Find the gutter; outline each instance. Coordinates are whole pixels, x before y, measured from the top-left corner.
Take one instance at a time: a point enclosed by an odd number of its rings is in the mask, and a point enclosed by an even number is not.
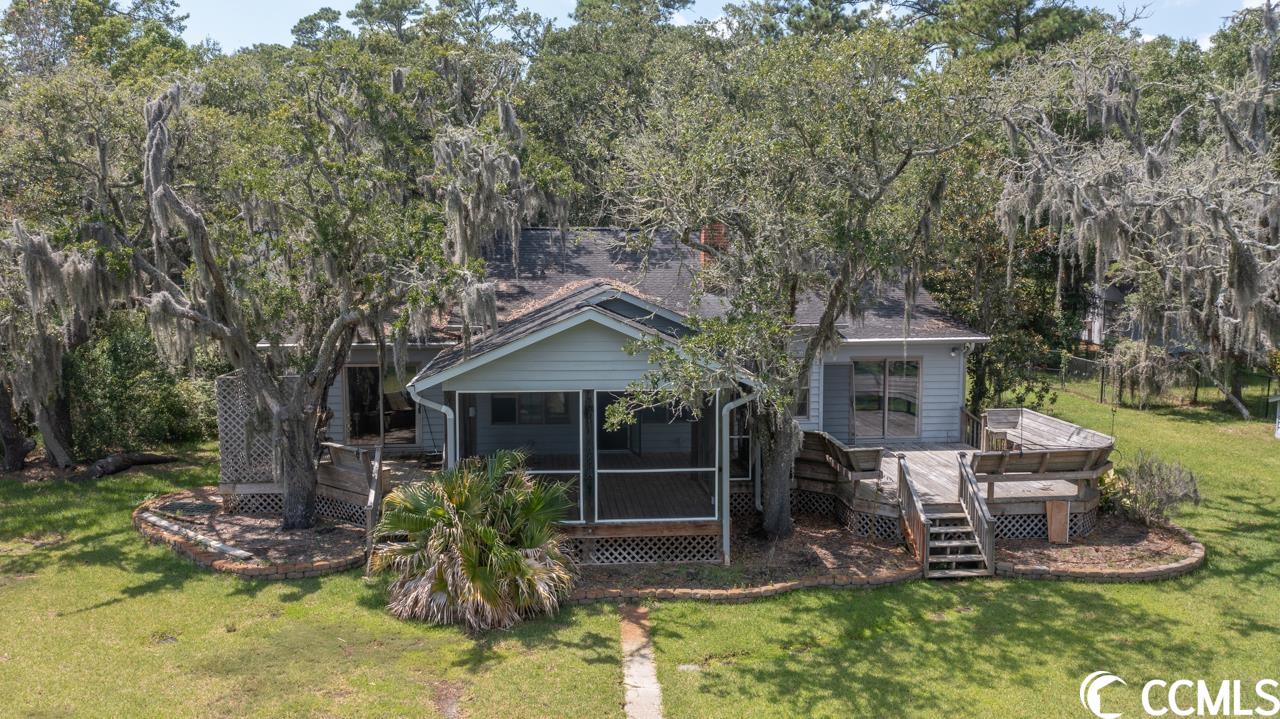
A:
[[[721,536],[723,563],[727,567],[730,563],[730,477],[731,473],[729,457],[729,414],[735,409],[757,398],[759,394],[753,392],[722,406],[719,427],[720,465],[719,479],[720,483],[721,510]]]
[[[414,401],[428,408],[441,412],[445,417],[446,446],[444,468],[451,468],[456,465],[458,456],[458,448],[457,425],[454,410],[446,404],[437,403],[420,395],[415,391],[410,391],[409,395]]]

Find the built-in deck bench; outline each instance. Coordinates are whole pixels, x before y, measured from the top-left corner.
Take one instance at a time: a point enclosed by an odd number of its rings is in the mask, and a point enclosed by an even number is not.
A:
[[[1109,452],[1115,441],[1111,437],[1035,411],[1023,408],[989,409],[984,413],[985,425],[983,450],[1033,450],[1106,448]]]
[[[382,501],[387,489],[379,471],[381,463],[381,448],[370,449],[353,447],[334,443],[321,443],[321,456],[317,470],[317,502],[323,505],[326,501],[345,506],[347,519],[356,519],[354,508],[362,508],[363,520],[361,524],[365,530],[368,544],[372,546],[373,529],[378,520]]]

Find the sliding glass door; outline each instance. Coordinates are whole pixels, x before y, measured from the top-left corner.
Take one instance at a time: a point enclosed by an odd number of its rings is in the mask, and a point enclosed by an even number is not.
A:
[[[854,361],[850,368],[850,402],[851,408],[850,433],[853,439],[909,438],[919,436],[920,404],[920,360],[875,359]]]
[[[345,369],[347,428],[347,443],[354,444],[414,445],[417,441],[417,408],[405,388],[407,383],[417,372],[417,364],[408,364],[403,374],[399,374],[390,366],[384,371],[373,365],[347,365]]]

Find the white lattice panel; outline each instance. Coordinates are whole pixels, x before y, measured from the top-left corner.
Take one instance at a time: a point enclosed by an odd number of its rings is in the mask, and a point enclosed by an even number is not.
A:
[[[995,517],[996,537],[1002,539],[1047,539],[1048,535],[1046,514],[1024,514],[1022,515],[1000,515]],[[1097,527],[1097,509],[1086,512],[1069,514],[1069,537],[1087,536]]]
[[[258,409],[250,398],[243,382],[237,374],[227,374],[215,380],[215,393],[217,408],[221,482],[225,484],[256,483],[268,483],[272,481],[271,463],[272,449],[265,424],[258,415]]]
[[[1069,518],[1069,532],[1072,537],[1086,536],[1091,533],[1097,528],[1098,520],[1098,514],[1096,509],[1084,512],[1071,514]]]
[[[835,498],[831,495],[803,490],[793,490],[791,501],[793,514],[808,514],[824,516],[833,516],[835,511]]]
[[[276,493],[254,493],[252,494],[232,494],[224,495],[224,508],[227,513],[237,514],[271,516],[280,516],[283,511],[283,495]]]
[[[330,520],[351,523],[361,527],[365,527],[365,511],[364,507],[321,495],[316,496],[316,510],[318,515]]]
[[[719,536],[711,535],[683,536],[613,537],[595,539],[588,559],[582,561],[599,564],[655,563],[660,562],[711,562],[720,560]]]
[[[754,499],[754,493],[749,491],[739,491],[737,492],[731,492],[729,505],[731,516],[749,515],[757,512]]]
[[[1020,514],[1018,515],[999,515],[995,517],[995,535],[1001,539],[1040,539],[1047,538],[1047,521],[1045,514]]]

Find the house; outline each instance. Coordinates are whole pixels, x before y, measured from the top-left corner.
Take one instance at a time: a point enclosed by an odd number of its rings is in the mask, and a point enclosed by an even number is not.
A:
[[[687,318],[724,312],[724,297],[692,291],[702,254],[668,238],[641,252],[626,249],[620,232],[604,229],[578,230],[565,237],[552,230],[530,229],[522,234],[517,251],[499,246],[488,256],[488,275],[497,282],[499,326],[464,346],[453,337],[412,345],[403,376],[380,364],[374,344],[358,342],[329,394],[329,440],[346,445],[380,446],[384,454],[428,455],[445,464],[506,448],[527,450],[531,474],[566,486],[575,505],[563,528],[586,561],[728,560],[730,517],[749,515],[760,508],[759,459],[750,441],[750,384],[710,390],[700,414],[644,410],[631,425],[612,430],[603,425],[607,408],[651,368],[648,356],[631,346],[642,337],[673,342],[688,331]],[[794,413],[808,437],[796,470],[796,505],[807,511],[827,511],[864,534],[913,540],[923,561],[930,556],[929,533],[921,528],[961,512],[962,455],[995,444],[1018,451],[1060,451],[1085,435],[1053,427],[1067,444],[1030,440],[1038,419],[1020,413],[992,430],[964,412],[966,353],[988,338],[948,316],[921,290],[907,320],[903,290],[893,287],[879,291],[863,316],[839,323],[839,344],[812,363]],[[1005,521],[1006,534],[1047,536],[1050,499],[1077,503],[1066,509],[1079,532],[1097,504],[1087,485],[1105,463],[1105,453],[1085,452],[1069,460],[1006,472],[1004,463],[977,465],[989,492],[973,501],[1008,505],[996,513],[1033,517]],[[939,537],[952,547],[999,530],[999,520],[974,520]],[[798,302],[797,334],[817,323],[823,304],[814,296]],[[1056,485],[1048,473],[1089,461]],[[1007,493],[1010,478],[1021,480],[1021,492]],[[903,521],[907,506],[919,508],[915,520]],[[938,566],[956,568],[962,560],[952,558]]]

